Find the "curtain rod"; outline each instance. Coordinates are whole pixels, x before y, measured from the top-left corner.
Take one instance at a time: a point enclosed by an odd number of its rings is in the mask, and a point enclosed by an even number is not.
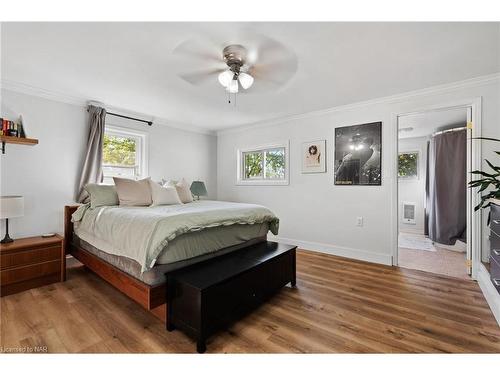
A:
[[[154,122],[145,120],[132,117],[127,116],[114,113],[110,112],[107,112],[108,115],[110,115],[123,118],[146,123],[150,126],[152,126],[153,123]]]
[[[153,122],[151,121],[141,119],[128,116],[122,115],[116,113],[110,112],[106,112],[107,115],[111,115],[117,117],[128,119],[140,122],[146,123],[150,126],[152,126]],[[87,109],[87,113],[89,111],[88,107]]]

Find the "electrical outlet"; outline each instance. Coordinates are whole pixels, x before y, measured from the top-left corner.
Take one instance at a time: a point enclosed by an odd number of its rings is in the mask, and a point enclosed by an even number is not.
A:
[[[357,217],[356,221],[356,225],[359,227],[362,227],[363,225],[363,217]]]

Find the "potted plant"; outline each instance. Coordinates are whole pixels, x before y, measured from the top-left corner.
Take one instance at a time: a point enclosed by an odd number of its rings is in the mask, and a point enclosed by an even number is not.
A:
[[[475,180],[469,182],[469,188],[479,187],[478,193],[481,194],[481,200],[479,204],[474,208],[475,211],[489,207],[491,203],[490,200],[492,198],[500,199],[500,166],[496,166],[492,164],[489,160],[485,160],[488,165],[492,170],[491,174],[487,172],[477,170],[470,173],[481,176],[482,178]],[[485,137],[479,137],[474,139],[476,139],[493,141],[500,142],[500,139],[491,138]],[[482,192],[489,188],[492,188],[487,194],[482,194]],[[500,155],[500,151],[495,151],[496,155]],[[490,215],[488,215],[488,226],[490,222]]]

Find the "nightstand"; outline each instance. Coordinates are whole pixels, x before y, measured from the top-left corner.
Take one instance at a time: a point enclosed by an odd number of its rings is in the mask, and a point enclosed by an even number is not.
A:
[[[56,235],[57,236],[47,238],[39,237],[41,236],[17,239],[13,243],[0,244],[0,296],[4,296],[20,292],[22,291],[65,280],[65,256],[62,236]]]

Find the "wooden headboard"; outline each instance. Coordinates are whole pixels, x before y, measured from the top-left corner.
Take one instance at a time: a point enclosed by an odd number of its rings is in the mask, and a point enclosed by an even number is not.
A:
[[[64,208],[64,246],[66,254],[70,253],[71,246],[70,248],[70,246],[73,234],[73,224],[71,220],[71,217],[74,212],[78,209],[79,205],[66,205]]]

